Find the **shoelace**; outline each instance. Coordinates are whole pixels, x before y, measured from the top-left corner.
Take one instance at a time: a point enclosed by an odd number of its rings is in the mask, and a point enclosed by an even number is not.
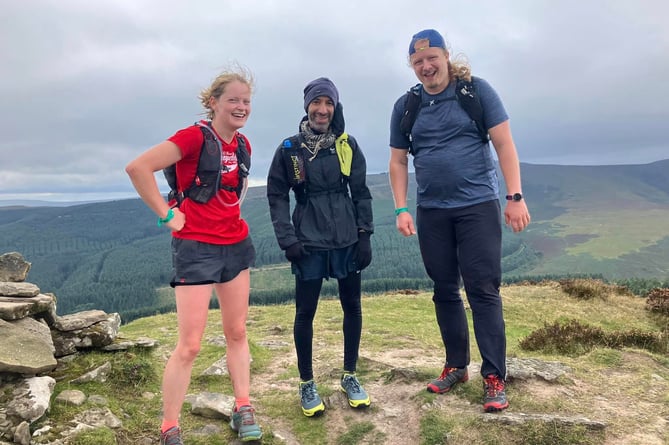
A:
[[[361,387],[357,379],[353,376],[345,376],[344,379],[344,386],[355,392],[360,392]]]
[[[316,388],[314,383],[310,382],[302,386],[301,390],[301,394],[302,398],[303,399],[308,402],[314,401],[316,398]]]
[[[444,368],[438,380],[443,380],[451,373],[457,370],[457,368]]]
[[[497,396],[498,392],[504,390],[504,386],[501,380],[498,377],[494,376],[485,379],[485,389],[489,397],[493,397]]]
[[[244,425],[251,425],[255,424],[254,413],[254,408],[250,407],[247,408],[241,409],[237,412],[240,414],[241,418],[241,423]]]

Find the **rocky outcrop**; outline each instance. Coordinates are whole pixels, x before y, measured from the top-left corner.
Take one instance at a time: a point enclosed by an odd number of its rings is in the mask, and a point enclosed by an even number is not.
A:
[[[95,310],[60,316],[56,313],[56,297],[51,294],[42,294],[38,286],[24,281],[31,265],[17,252],[0,255],[0,351],[0,443],[31,444],[31,436],[38,436],[45,431],[34,431],[31,435],[31,425],[45,416],[49,410],[56,380],[47,374],[55,370],[59,362],[84,350],[97,349],[108,351],[126,350],[132,347],[153,347],[157,343],[150,339],[143,339],[139,342],[116,341],[121,323],[120,314]],[[95,424],[117,429],[122,423],[105,407],[99,407],[82,414],[81,421],[72,427],[71,434]],[[74,379],[71,383],[95,380],[104,381],[112,366],[108,364]],[[66,393],[55,401],[77,400],[78,393]]]

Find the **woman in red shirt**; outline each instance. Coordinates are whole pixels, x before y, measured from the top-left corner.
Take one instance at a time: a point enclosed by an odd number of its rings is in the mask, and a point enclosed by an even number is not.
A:
[[[158,225],[172,229],[172,250],[174,277],[170,284],[175,290],[178,326],[178,339],[176,347],[166,365],[163,378],[163,420],[161,428],[161,445],[183,445],[178,419],[190,381],[193,363],[201,347],[201,341],[207,320],[209,303],[213,289],[218,299],[227,346],[227,364],[233,384],[235,403],[231,425],[243,441],[260,439],[262,435],[250,402],[250,357],[246,331],[250,283],[250,268],[255,260],[255,252],[246,223],[240,216],[240,199],[234,190],[243,179],[238,173],[236,150],[242,137],[250,154],[250,142],[237,131],[244,126],[251,111],[252,77],[248,71],[240,69],[221,73],[199,96],[210,119],[180,130],[167,140],[149,149],[127,165],[126,170],[140,197],[159,216]],[[154,173],[176,163],[178,191],[183,191],[193,184],[205,138],[201,125],[208,125],[220,142],[221,152],[221,186],[207,202],[201,203],[186,197],[178,206],[165,200],[159,190]]]

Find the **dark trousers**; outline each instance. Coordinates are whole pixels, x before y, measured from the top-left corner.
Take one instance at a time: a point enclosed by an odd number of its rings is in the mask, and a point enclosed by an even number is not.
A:
[[[312,355],[313,321],[317,307],[323,279],[309,280],[301,280],[296,277],[296,311],[294,323],[294,340],[297,354],[298,368],[301,381],[313,380]],[[344,278],[338,279],[339,296],[343,314],[344,360],[344,370],[355,373],[358,356],[362,324],[361,295],[361,274],[354,272]]]
[[[451,209],[432,209],[419,207],[417,211],[417,229],[421,252],[427,274],[434,282],[434,301],[437,320],[446,352],[446,367],[462,368],[470,363],[469,329],[459,286],[461,276],[472,313],[474,332],[482,359],[481,373],[484,377],[493,373],[505,379],[506,373],[506,343],[502,304],[499,289],[501,281],[501,215],[499,202],[495,200],[466,207]]]

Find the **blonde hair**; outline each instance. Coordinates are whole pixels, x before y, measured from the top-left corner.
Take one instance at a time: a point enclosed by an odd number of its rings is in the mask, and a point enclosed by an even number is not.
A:
[[[224,93],[226,88],[231,82],[238,81],[248,86],[252,94],[254,87],[254,79],[253,75],[249,69],[236,63],[233,67],[225,69],[214,79],[209,87],[202,90],[199,95],[202,106],[205,108],[208,119],[213,119],[214,113],[211,107],[210,102],[211,98],[218,99]]]
[[[451,78],[457,78],[462,79],[467,81],[471,81],[471,67],[467,58],[464,54],[460,53],[451,58],[448,62],[449,76]]]

